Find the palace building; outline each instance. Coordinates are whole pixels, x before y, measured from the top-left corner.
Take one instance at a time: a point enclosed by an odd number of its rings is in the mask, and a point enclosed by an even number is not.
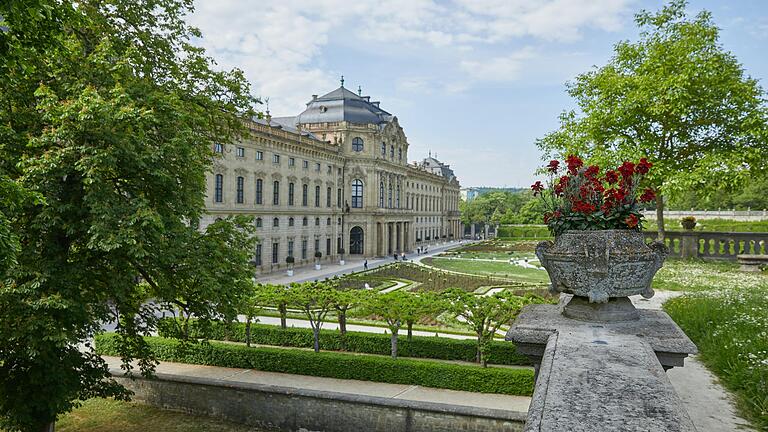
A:
[[[286,257],[293,256],[297,265],[313,262],[316,251],[321,252],[323,259],[338,259],[341,251],[346,255],[371,257],[413,252],[418,246],[459,238],[461,230],[459,211],[460,184],[449,166],[430,156],[420,162],[408,163],[408,140],[397,118],[380,107],[380,103],[345,88],[342,81],[341,87],[320,97],[313,95],[305,110],[295,117],[273,118],[269,115],[249,121],[250,135],[241,142],[216,144],[214,150],[218,154],[207,180],[207,212],[203,225],[226,215],[242,214],[254,216],[259,242],[253,262],[260,273],[286,267]]]

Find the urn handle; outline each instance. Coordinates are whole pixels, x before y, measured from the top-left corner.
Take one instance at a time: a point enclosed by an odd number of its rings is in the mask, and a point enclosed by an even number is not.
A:
[[[540,262],[542,266],[546,268],[548,263],[545,257],[545,252],[548,252],[554,245],[553,241],[548,240],[542,241],[537,244],[535,251],[535,253]]]
[[[648,245],[651,250],[655,253],[655,258],[654,262],[655,264],[655,268],[654,273],[662,267],[665,260],[669,254],[669,248],[662,242],[658,241],[654,241]]]

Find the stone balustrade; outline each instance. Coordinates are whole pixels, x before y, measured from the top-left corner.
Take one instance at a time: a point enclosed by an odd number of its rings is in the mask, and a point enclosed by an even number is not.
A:
[[[739,254],[757,255],[768,255],[768,233],[752,232],[719,232],[697,231],[667,231],[665,235],[665,243],[670,251],[670,256],[685,258],[700,258],[712,260],[723,260],[736,261]],[[657,240],[657,231],[644,231],[644,236],[647,242]]]

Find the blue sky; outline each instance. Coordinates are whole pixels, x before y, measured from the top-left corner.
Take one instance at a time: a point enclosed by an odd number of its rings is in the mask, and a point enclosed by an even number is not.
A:
[[[529,186],[534,179],[534,170],[542,163],[534,140],[557,127],[558,113],[574,105],[565,92],[565,82],[596,65],[602,65],[610,58],[615,42],[638,37],[632,14],[642,9],[658,10],[665,2],[653,0],[376,0],[264,0],[257,2],[241,0],[197,0],[191,22],[203,31],[201,43],[224,68],[239,67],[252,83],[255,95],[269,99],[272,116],[298,115],[312,94],[323,94],[338,87],[340,74],[345,76],[345,86],[381,101],[381,107],[397,116],[410,142],[409,160],[423,159],[429,151],[453,167],[463,186]],[[734,53],[750,75],[763,81],[768,77],[768,1],[725,1],[691,0],[687,9],[693,14],[704,8],[712,12],[715,23],[721,28],[722,46]]]

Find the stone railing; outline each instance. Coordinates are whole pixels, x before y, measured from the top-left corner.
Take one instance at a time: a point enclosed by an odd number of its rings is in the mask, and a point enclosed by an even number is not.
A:
[[[665,243],[669,248],[671,256],[686,258],[699,258],[717,260],[727,260],[736,261],[739,254],[757,255],[768,255],[768,233],[742,232],[673,231],[667,231],[665,235]],[[647,242],[657,240],[657,233],[653,231],[645,231],[644,235]]]
[[[760,210],[730,210],[664,210],[664,217],[667,219],[679,219],[688,216],[694,216],[697,220],[718,219],[724,219],[740,221],[757,221],[768,220],[768,210],[764,209]],[[645,217],[651,219],[656,219],[656,210],[648,210],[643,212]]]

